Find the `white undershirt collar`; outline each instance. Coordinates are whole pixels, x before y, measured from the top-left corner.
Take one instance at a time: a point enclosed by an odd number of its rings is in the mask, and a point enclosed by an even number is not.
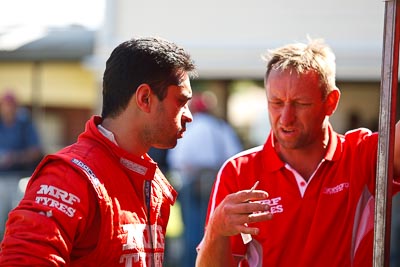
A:
[[[118,143],[116,142],[114,134],[110,131],[105,128],[100,124],[98,125],[97,126],[97,127],[100,132],[104,136],[116,145],[118,146]]]
[[[309,184],[313,178],[315,174],[321,165],[325,160],[326,159],[322,159],[308,181],[307,181],[293,168],[287,163],[285,163],[285,168],[292,172],[296,180],[301,196],[302,197],[304,197],[304,194]]]

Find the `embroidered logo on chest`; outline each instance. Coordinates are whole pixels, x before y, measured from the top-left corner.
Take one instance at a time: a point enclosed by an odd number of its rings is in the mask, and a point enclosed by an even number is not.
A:
[[[344,190],[349,188],[349,183],[347,182],[343,182],[345,183],[341,183],[333,187],[325,187],[322,191],[323,194],[330,194],[328,195],[336,194],[343,191]]]

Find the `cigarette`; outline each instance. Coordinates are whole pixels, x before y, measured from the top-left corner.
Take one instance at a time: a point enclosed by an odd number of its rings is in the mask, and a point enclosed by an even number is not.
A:
[[[252,239],[252,238],[251,234],[247,234],[241,233],[241,236],[244,244],[245,244],[249,243]],[[250,192],[254,191],[258,185],[259,183],[259,181],[255,181],[257,182],[251,187]],[[248,226],[246,222],[244,225],[247,226]]]
[[[256,181],[252,188],[251,187],[250,192],[254,191],[255,190],[259,183],[259,181]]]

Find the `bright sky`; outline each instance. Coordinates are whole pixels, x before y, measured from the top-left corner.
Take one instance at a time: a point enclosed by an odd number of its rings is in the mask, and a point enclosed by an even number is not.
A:
[[[0,30],[5,27],[18,25],[31,26],[59,26],[71,24],[81,24],[90,28],[95,28],[101,24],[105,6],[105,0],[0,0]]]

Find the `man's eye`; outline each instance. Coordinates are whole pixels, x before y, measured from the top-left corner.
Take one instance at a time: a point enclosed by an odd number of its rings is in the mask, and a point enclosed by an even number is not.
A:
[[[269,105],[275,106],[279,106],[283,105],[283,102],[276,101],[273,101],[269,102]]]
[[[303,102],[299,102],[295,104],[298,106],[305,107],[307,106],[310,106],[312,104]]]
[[[188,100],[186,99],[181,99],[179,100],[178,101],[179,105],[183,107],[184,106],[187,104],[188,104]]]

